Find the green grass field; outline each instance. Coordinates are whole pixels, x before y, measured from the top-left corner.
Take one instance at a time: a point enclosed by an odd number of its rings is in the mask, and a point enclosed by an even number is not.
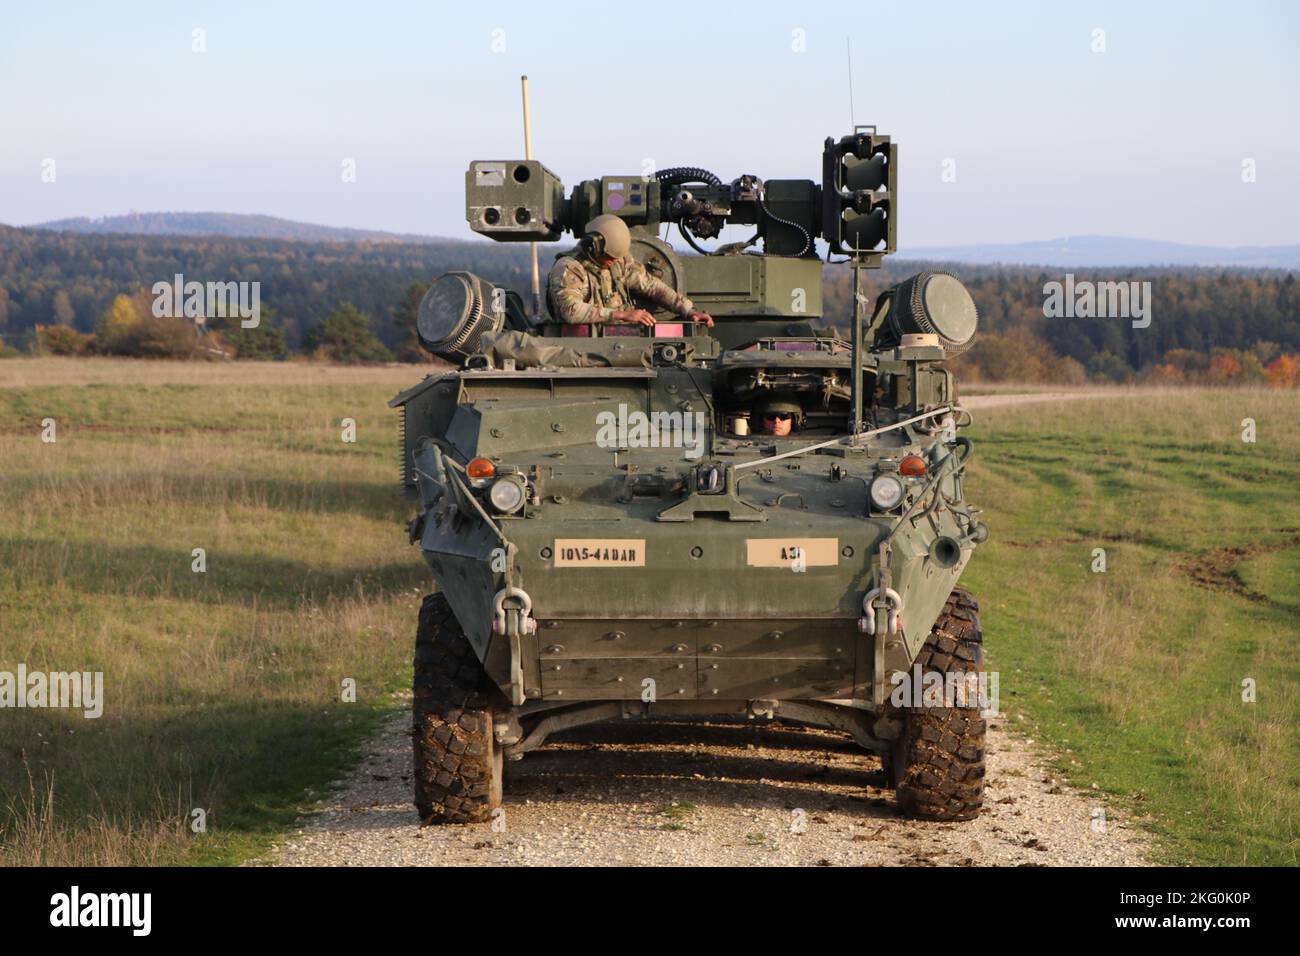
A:
[[[428,578],[417,553],[405,545],[406,506],[397,495],[396,414],[384,406],[390,395],[422,374],[415,368],[387,370],[385,385],[340,373],[341,385],[278,385],[296,370],[265,367],[260,381],[227,385],[130,384],[134,369],[158,377],[148,362],[119,365],[118,383],[0,389],[0,669],[104,671],[106,704],[98,720],[56,709],[0,711],[0,863],[235,862],[255,852],[293,820],[308,787],[322,786],[353,760],[355,748],[381,715],[397,706],[391,693],[407,684],[415,615]],[[208,833],[195,836],[188,827],[192,808],[209,809]],[[40,421],[49,416],[57,421],[56,443],[40,442]],[[356,444],[341,441],[344,417],[356,420]],[[206,573],[192,571],[194,548],[206,549]],[[356,681],[356,703],[342,702],[344,678]]]
[[[1174,863],[1295,865],[1300,854],[1300,422],[1300,395],[1259,391],[1187,391],[986,410],[976,415],[976,454],[969,494],[987,507],[993,537],[972,563],[964,582],[980,596],[990,664],[1001,676],[1002,707],[1014,728],[1057,745],[1061,772],[1074,783],[1103,790],[1128,811],[1144,817],[1160,840],[1160,860]],[[1242,442],[1244,418],[1256,420],[1256,443]],[[1105,548],[1105,573],[1093,572],[1093,548]],[[1256,685],[1255,703],[1243,702],[1243,680]]]
[[[0,711],[0,863],[230,863],[256,856],[340,772],[407,682],[415,613],[428,580],[417,553],[405,544],[406,506],[396,494],[395,415],[384,402],[423,373],[417,369],[327,370],[286,366],[201,368],[201,385],[186,385],[187,366],[16,359],[0,367],[0,669],[104,671],[105,713],[96,720],[54,709]],[[1295,864],[1300,751],[1300,395],[1265,392],[1191,391],[992,409],[977,413],[970,493],[994,531],[965,578],[981,599],[991,667],[1001,672],[1001,703],[1012,727],[1060,749],[1063,774],[1147,819],[1168,862]],[[1240,421],[1249,415],[1258,422],[1258,442],[1242,444]],[[210,810],[206,834],[187,828],[193,808]],[[57,443],[41,442],[41,420],[57,421]],[[1090,571],[1094,547],[1106,548],[1106,573]],[[344,417],[357,422],[356,444],[339,439]],[[193,548],[206,549],[207,572],[191,571]],[[1255,680],[1258,701],[1242,703],[1241,682]],[[356,681],[356,703],[340,700],[345,677]]]

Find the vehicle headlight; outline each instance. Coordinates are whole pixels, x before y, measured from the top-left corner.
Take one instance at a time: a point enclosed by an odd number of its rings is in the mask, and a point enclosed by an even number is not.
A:
[[[889,510],[897,506],[903,498],[904,488],[900,479],[892,474],[884,474],[876,477],[872,482],[870,488],[870,498],[873,505],[879,510]]]
[[[524,500],[524,489],[521,483],[510,478],[500,478],[492,485],[488,495],[493,506],[502,513],[511,513],[519,509]]]

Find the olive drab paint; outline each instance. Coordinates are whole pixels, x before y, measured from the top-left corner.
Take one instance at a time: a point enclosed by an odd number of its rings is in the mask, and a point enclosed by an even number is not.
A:
[[[569,725],[617,716],[786,715],[851,731],[863,745],[886,753],[900,734],[885,700],[891,674],[909,674],[968,561],[989,532],[966,501],[966,471],[974,446],[960,432],[970,421],[944,359],[971,344],[977,318],[968,293],[949,275],[926,272],[885,293],[847,338],[854,316],[824,314],[818,239],[869,268],[894,249],[897,146],[868,126],[824,143],[821,180],[724,179],[687,166],[581,182],[568,195],[559,178],[536,160],[474,160],[466,175],[466,216],[472,230],[498,241],[554,242],[604,215],[626,224],[637,269],[654,281],[625,291],[656,314],[657,327],[619,326],[606,315],[547,315],[537,324],[508,307],[503,323],[484,332],[472,301],[448,282],[420,308],[438,342],[478,345],[457,367],[428,377],[391,400],[401,415],[401,481],[415,508],[410,533],[491,682],[512,706],[495,712],[497,740],[509,759],[538,746],[548,730],[542,715],[563,713]],[[704,426],[698,446],[610,429],[631,415],[682,415]],[[716,241],[727,224],[752,226],[754,239],[686,256],[658,237],[672,225],[698,250]],[[588,288],[594,266],[561,257],[551,280]],[[772,399],[797,406],[790,435],[765,434],[759,410],[787,415]],[[682,319],[690,307],[713,315],[714,329]]]

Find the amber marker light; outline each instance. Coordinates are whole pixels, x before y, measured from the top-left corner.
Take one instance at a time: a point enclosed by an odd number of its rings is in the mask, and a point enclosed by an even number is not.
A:
[[[919,476],[927,473],[927,466],[925,460],[919,456],[913,455],[909,455],[902,459],[899,466],[899,473],[905,476]]]
[[[471,479],[488,479],[494,477],[496,472],[496,468],[493,462],[486,458],[479,457],[471,460],[467,465],[466,472]]]

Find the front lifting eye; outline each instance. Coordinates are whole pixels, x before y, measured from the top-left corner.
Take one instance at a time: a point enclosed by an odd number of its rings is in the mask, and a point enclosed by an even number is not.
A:
[[[715,465],[700,468],[697,474],[697,490],[702,494],[716,494],[722,490],[723,481],[721,469]]]

